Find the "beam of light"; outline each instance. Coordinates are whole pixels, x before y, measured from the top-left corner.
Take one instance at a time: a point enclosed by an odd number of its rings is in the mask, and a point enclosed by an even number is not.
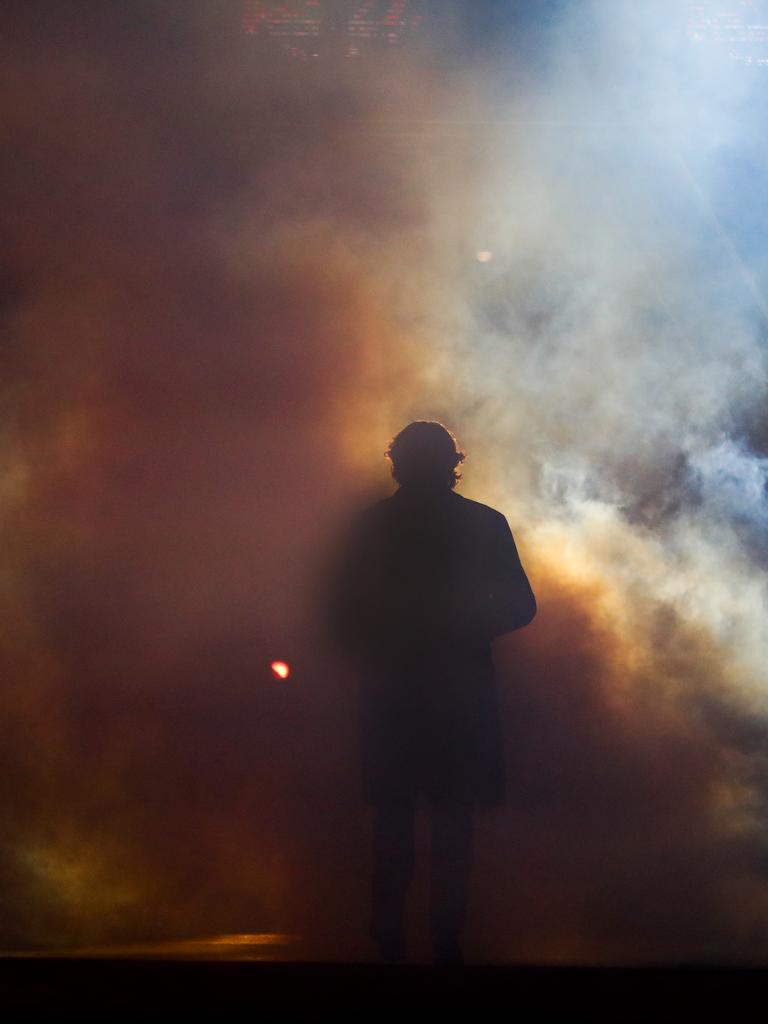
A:
[[[731,262],[755,302],[756,308],[760,311],[764,324],[768,327],[768,303],[760,287],[755,274],[744,259],[731,234],[727,231],[700,182],[694,173],[689,163],[680,156],[679,163],[682,173],[689,184],[694,195],[701,208],[714,227]]]

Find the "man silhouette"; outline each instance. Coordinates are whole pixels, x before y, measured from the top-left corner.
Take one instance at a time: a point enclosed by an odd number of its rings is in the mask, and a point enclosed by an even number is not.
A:
[[[414,815],[417,796],[422,792],[430,802],[432,831],[430,898],[430,928],[436,964],[463,963],[460,939],[465,920],[472,855],[473,806],[499,804],[505,799],[505,772],[491,644],[495,637],[529,624],[536,612],[536,603],[505,516],[488,506],[465,498],[454,491],[465,454],[457,448],[453,435],[439,422],[416,420],[395,436],[386,451],[399,490],[357,514],[335,565],[329,605],[330,625],[337,645],[357,663],[359,682],[359,745],[365,800],[373,805],[371,937],[378,942],[383,960],[395,962],[405,959],[403,923],[405,901],[414,868]]]

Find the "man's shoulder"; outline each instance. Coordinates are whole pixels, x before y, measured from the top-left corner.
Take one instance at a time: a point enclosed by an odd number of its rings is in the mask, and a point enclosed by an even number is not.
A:
[[[452,491],[453,497],[457,499],[456,506],[462,514],[472,517],[480,522],[493,523],[498,523],[506,519],[502,512],[486,504],[469,498]]]
[[[468,517],[485,522],[499,522],[505,519],[503,513],[492,507],[451,490],[448,494],[449,507]],[[399,510],[398,491],[390,495],[376,500],[361,508],[358,513],[359,517],[367,521],[377,520]]]
[[[483,527],[489,528],[506,524],[506,519],[502,512],[486,504],[466,497],[452,490],[448,492],[447,507],[458,519]],[[403,510],[403,503],[398,498],[398,491],[390,495],[370,502],[359,509],[356,515],[357,525],[363,529],[396,520]]]

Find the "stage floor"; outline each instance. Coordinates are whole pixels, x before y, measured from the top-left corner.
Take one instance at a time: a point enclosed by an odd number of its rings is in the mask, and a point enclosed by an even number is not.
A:
[[[271,1011],[352,1011],[358,1015],[426,1009],[507,1015],[514,1020],[563,1020],[582,1013],[591,1021],[662,1021],[673,1013],[723,1012],[740,1021],[763,1015],[768,989],[768,970],[757,968],[682,966],[677,967],[609,968],[479,965],[447,969],[422,965],[395,965],[114,958],[31,957],[7,956],[0,959],[0,1005],[19,1019],[30,1019],[145,1020],[180,1014],[189,1019],[214,1019],[228,1013]]]

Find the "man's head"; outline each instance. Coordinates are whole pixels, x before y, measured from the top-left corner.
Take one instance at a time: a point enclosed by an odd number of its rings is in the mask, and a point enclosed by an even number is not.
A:
[[[385,453],[392,461],[392,475],[399,484],[410,487],[455,487],[462,475],[456,468],[466,458],[466,454],[458,448],[455,437],[439,422],[421,420],[410,423],[392,439]]]

